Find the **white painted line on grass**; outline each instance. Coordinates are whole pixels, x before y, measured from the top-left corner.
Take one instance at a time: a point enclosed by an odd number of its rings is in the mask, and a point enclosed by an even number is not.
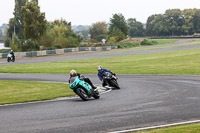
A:
[[[120,133],[133,132],[137,131],[146,130],[160,128],[168,127],[175,126],[183,125],[188,124],[196,123],[200,123],[200,120],[196,120],[192,121],[189,121],[177,123],[162,125],[155,126],[149,127],[140,128],[132,129],[118,131],[108,132],[109,133]]]

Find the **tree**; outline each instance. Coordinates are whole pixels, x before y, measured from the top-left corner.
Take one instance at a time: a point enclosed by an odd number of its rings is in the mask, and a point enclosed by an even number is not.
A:
[[[129,28],[129,36],[132,37],[139,37],[144,36],[144,31],[143,24],[140,22],[136,21],[136,19],[134,18],[129,18],[127,21]]]
[[[194,29],[195,33],[200,33],[200,9],[196,9],[193,17],[193,21]]]
[[[18,38],[20,41],[20,45],[24,38],[24,26],[23,15],[21,11],[22,5],[23,7],[26,3],[26,0],[15,0],[15,8],[13,14],[14,14],[14,18],[11,18],[9,21],[8,27],[6,35],[6,38],[4,44],[5,42],[6,46],[11,46],[11,42],[13,42],[12,40],[14,39],[14,33],[16,37],[15,38]]]
[[[112,30],[117,28],[118,29],[126,35],[128,35],[128,26],[126,22],[125,17],[121,14],[114,14],[112,18],[110,20],[109,34],[111,34]]]
[[[94,24],[93,24],[91,28],[89,30],[91,35],[91,39],[94,39],[100,42],[101,41],[107,37],[107,23],[105,22],[98,22]]]
[[[171,33],[172,37],[174,35],[181,35],[181,30],[182,26],[184,23],[184,19],[181,15],[181,10],[179,9],[170,9],[172,10],[168,9],[170,10],[166,10],[165,15],[165,19],[167,23],[169,28],[170,28]]]
[[[40,7],[38,6],[36,2],[27,2],[27,4],[26,5],[22,7],[22,12],[24,16],[24,35],[25,39],[30,39],[37,40],[45,33],[46,29],[47,22],[45,18],[45,13],[41,13],[40,11]]]
[[[24,39],[24,22],[23,15],[21,9],[22,7],[26,5],[26,0],[15,0],[15,7],[13,15],[14,13],[14,23],[15,33],[20,39]]]
[[[3,35],[1,28],[0,31],[0,37],[4,36]]]
[[[195,16],[197,9],[186,9],[182,11],[183,10],[177,9],[168,9],[170,10],[166,10],[165,14],[163,14],[153,15],[148,18],[146,28],[146,34],[152,36],[158,36],[162,35],[166,36],[180,35],[192,35],[195,31],[195,27],[198,27],[198,23],[200,28],[200,26],[198,18],[200,18],[200,14],[199,16],[197,15]]]
[[[152,15],[148,17],[146,24],[146,35],[151,36],[155,35],[154,34],[152,30],[154,26],[154,21],[155,15]]]
[[[77,46],[81,40],[81,37],[75,34],[72,29],[71,26],[71,22],[68,22],[62,19],[60,20],[56,20],[53,22],[49,22],[47,28],[46,33],[41,37],[39,41],[40,43],[44,48],[45,49],[62,48]]]
[[[182,26],[182,34],[189,35],[194,34],[194,30],[193,19],[195,11],[192,9],[186,9],[182,11],[182,15],[184,19],[184,24]]]

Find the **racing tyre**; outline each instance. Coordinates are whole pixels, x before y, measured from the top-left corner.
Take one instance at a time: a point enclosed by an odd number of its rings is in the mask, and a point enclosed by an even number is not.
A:
[[[110,82],[111,86],[115,87],[116,89],[120,89],[120,88],[116,80],[111,80]]]
[[[88,100],[88,96],[86,91],[85,90],[81,88],[82,89],[78,89],[77,88],[76,93],[82,100],[87,101]]]
[[[7,58],[7,62],[10,62],[10,58]]]
[[[99,92],[98,91],[94,91],[94,95],[92,96],[96,99],[99,99],[100,97]]]

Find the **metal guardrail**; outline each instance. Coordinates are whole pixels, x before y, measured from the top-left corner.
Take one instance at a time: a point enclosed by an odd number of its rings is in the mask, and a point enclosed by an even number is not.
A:
[[[58,49],[54,50],[50,50],[38,51],[22,52],[15,52],[15,56],[18,57],[29,57],[42,56],[56,54],[63,54],[69,52],[85,51],[105,51],[113,49],[117,49],[119,47],[117,46],[106,46],[102,47],[88,47],[72,48]],[[7,58],[8,53],[0,53],[0,58]]]

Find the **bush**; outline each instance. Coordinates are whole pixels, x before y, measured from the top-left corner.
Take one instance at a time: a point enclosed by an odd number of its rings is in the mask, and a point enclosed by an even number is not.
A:
[[[60,44],[56,44],[55,47],[57,49],[61,49],[62,47],[62,45]]]
[[[41,37],[39,41],[40,45],[44,47],[43,49],[50,47],[53,47],[54,41],[54,37],[49,33],[45,34],[45,35]]]
[[[18,51],[17,45],[13,43],[11,43],[11,49],[14,51]]]
[[[72,37],[68,37],[67,40],[67,47],[71,48],[69,47],[75,47],[79,46],[79,43],[77,38]]]
[[[0,53],[9,53],[10,51],[10,49],[2,49],[1,48]]]
[[[108,41],[108,42],[112,42],[110,43],[114,42],[118,42],[125,39],[126,37],[124,33],[119,29],[118,28],[114,28],[111,32],[110,30],[110,34],[108,38],[109,38]]]
[[[11,44],[9,39],[7,38],[4,43],[5,48],[6,47],[10,47]]]
[[[141,45],[155,45],[159,43],[157,41],[153,41],[145,39],[143,39],[145,40],[141,42]]]
[[[23,44],[22,49],[22,51],[30,51],[39,50],[40,48],[40,47],[37,41],[35,40],[30,39],[26,40]]]

